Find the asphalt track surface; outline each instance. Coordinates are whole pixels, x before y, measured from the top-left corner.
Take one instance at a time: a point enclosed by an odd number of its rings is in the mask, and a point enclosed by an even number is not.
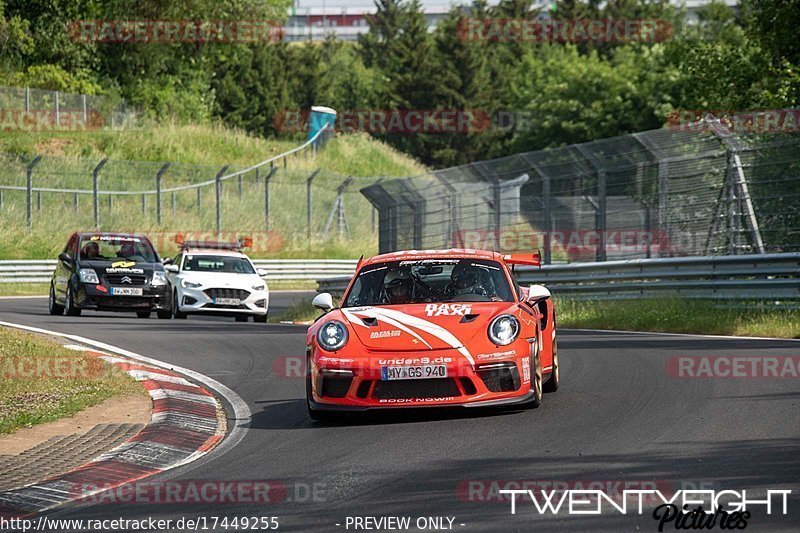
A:
[[[668,490],[699,488],[743,490],[758,494],[767,489],[791,489],[788,515],[756,509],[748,523],[748,531],[797,531],[800,527],[800,379],[676,379],[666,370],[670,357],[692,355],[762,356],[800,356],[800,342],[578,331],[559,331],[562,385],[557,393],[546,395],[541,408],[529,411],[416,413],[354,419],[334,424],[313,423],[306,415],[303,378],[284,376],[282,357],[304,356],[304,326],[274,324],[236,323],[231,319],[145,320],[121,314],[85,312],[83,317],[49,317],[45,299],[0,300],[0,320],[85,336],[205,374],[225,384],[245,400],[253,413],[251,421],[229,420],[229,424],[247,424],[245,439],[222,456],[215,454],[166,476],[172,480],[267,481],[286,488],[287,501],[258,505],[123,504],[113,503],[57,512],[59,518],[146,518],[278,516],[281,531],[346,531],[347,516],[454,516],[454,531],[658,531],[652,515],[606,513],[600,516],[540,515],[523,502],[512,517],[509,502],[480,501],[485,493],[468,493],[466,482],[524,480],[564,482],[601,481],[604,490],[620,481],[637,490],[647,482]],[[273,313],[308,293],[275,293]],[[307,495],[309,487],[317,490],[316,502]]]

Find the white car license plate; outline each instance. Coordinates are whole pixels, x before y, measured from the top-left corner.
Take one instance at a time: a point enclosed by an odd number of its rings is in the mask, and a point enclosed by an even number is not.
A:
[[[110,290],[112,295],[131,296],[143,296],[143,290],[144,289],[140,288],[113,287]]]
[[[232,298],[216,298],[214,301],[215,304],[220,305],[235,306],[239,306],[242,302],[238,299]]]
[[[419,379],[447,378],[447,365],[418,365],[416,366],[383,366],[381,370],[381,378],[383,381],[396,380]]]

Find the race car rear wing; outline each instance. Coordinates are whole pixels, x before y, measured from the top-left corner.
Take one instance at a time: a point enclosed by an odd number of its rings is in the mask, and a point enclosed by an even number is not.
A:
[[[513,266],[516,265],[520,265],[541,266],[541,255],[537,252],[530,254],[511,254],[503,255],[502,257],[505,263]]]
[[[253,242],[251,237],[243,237],[234,242],[206,241],[197,240],[189,241],[184,240],[184,235],[180,233],[175,236],[175,241],[180,247],[182,252],[191,249],[210,249],[234,251],[238,252],[245,248],[251,247]]]

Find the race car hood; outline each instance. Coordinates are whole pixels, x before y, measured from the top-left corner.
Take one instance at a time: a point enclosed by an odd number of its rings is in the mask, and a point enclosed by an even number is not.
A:
[[[496,316],[504,312],[517,312],[516,304],[508,302],[473,302],[471,303],[447,303],[399,305],[352,308],[345,308],[341,310],[344,319],[348,322],[360,341],[366,348],[376,351],[418,351],[461,348],[477,335],[485,336],[490,321]]]
[[[246,274],[211,272],[184,272],[180,273],[180,278],[201,284],[203,288],[233,288],[246,290],[252,292],[252,287],[265,284],[262,278],[255,274]]]
[[[119,260],[121,261],[112,261],[104,260],[100,261],[92,260],[81,260],[79,264],[80,268],[93,268],[99,274],[111,273],[132,274],[148,274],[156,270],[156,263],[147,263]]]

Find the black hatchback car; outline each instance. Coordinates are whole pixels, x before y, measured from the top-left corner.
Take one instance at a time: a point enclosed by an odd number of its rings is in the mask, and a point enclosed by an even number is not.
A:
[[[83,309],[111,311],[135,312],[139,318],[148,318],[154,310],[161,319],[171,319],[171,292],[163,265],[149,239],[141,234],[93,233],[75,233],[70,237],[64,250],[58,257],[58,262],[51,283],[49,299],[50,314],[76,316],[80,315]]]

